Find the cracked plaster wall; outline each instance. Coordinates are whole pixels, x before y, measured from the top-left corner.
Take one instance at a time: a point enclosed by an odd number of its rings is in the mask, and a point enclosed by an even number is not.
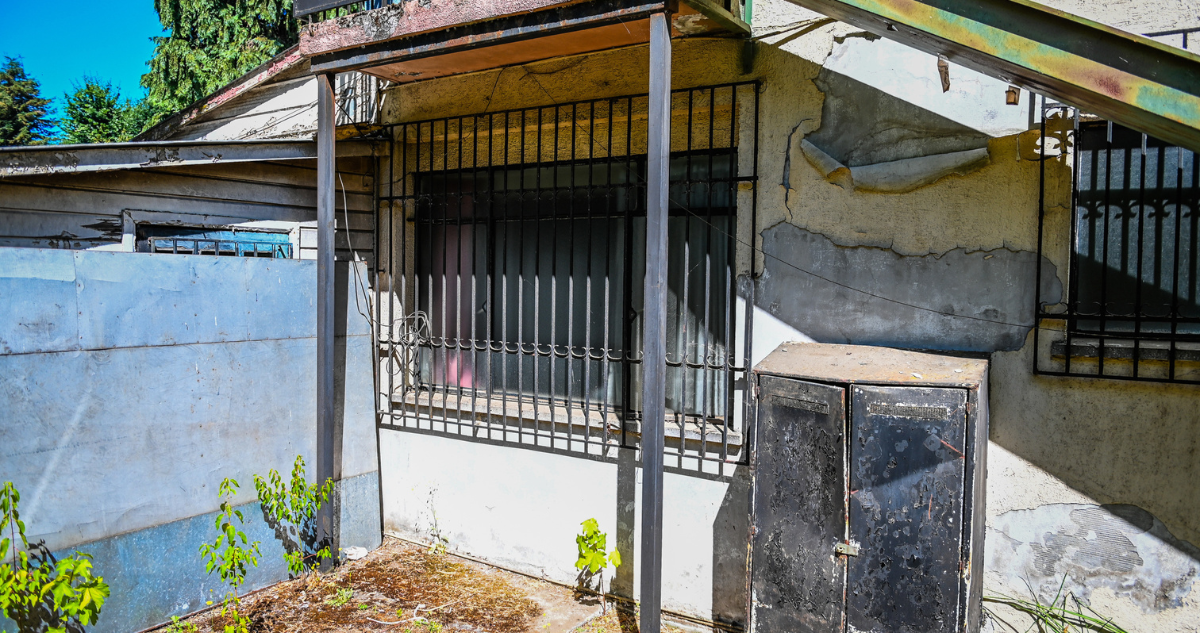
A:
[[[858,30],[777,0],[755,3],[756,56],[751,74],[742,74],[742,44],[701,38],[673,43],[673,86],[697,86],[756,78],[761,80],[756,245],[775,257],[756,254],[755,361],[785,340],[813,340],[989,352],[992,363],[991,432],[988,523],[992,534],[1001,534],[1023,512],[1035,512],[1050,535],[1071,524],[1071,512],[1120,503],[1155,525],[1138,542],[1146,560],[1200,542],[1200,515],[1195,506],[1199,468],[1196,388],[1033,377],[1028,340],[1038,233],[1037,131],[1028,131],[1030,95],[1023,92],[1020,107],[1004,106],[1004,84],[951,64],[951,91],[942,94],[934,57],[862,35]],[[645,48],[631,48],[397,87],[385,99],[385,121],[409,121],[645,92],[647,81]],[[1130,631],[1195,632],[1200,612],[1183,563],[1171,568],[1131,570],[1083,586],[1097,607],[1117,616]],[[979,168],[899,195],[856,191],[826,180],[799,152],[805,138],[849,164],[868,164],[968,148],[987,148],[989,160]],[[1049,167],[1047,223],[1044,290],[1052,299],[1065,284],[1069,184],[1067,167],[1057,162]],[[996,558],[997,572],[986,576],[988,593],[1025,594],[1024,580],[1041,581]],[[1136,579],[1153,593],[1172,583],[1175,598],[1146,607],[1118,584]],[[929,311],[874,298],[796,271],[794,265],[839,283],[933,310]],[[1067,570],[1071,551],[1054,573]]]

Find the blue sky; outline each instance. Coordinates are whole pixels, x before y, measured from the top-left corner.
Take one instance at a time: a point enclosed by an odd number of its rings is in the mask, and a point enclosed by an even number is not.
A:
[[[63,3],[40,0],[0,0],[0,56],[22,56],[27,73],[40,82],[42,96],[54,98],[57,112],[61,113],[64,92],[70,90],[73,83],[88,75],[112,81],[124,97],[140,98],[145,94],[139,83],[154,49],[149,37],[163,34],[152,0],[115,0]]]

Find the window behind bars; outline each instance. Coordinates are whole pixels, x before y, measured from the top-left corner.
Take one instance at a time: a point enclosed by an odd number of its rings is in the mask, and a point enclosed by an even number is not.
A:
[[[1108,121],[1082,122],[1075,129],[1072,161],[1073,199],[1069,243],[1071,248],[1066,301],[1056,311],[1041,310],[1042,328],[1038,337],[1051,344],[1038,355],[1039,373],[1162,381],[1200,383],[1200,221],[1197,216],[1200,199],[1200,166],[1194,153]]]
[[[391,158],[381,165],[379,271],[382,364],[379,385],[390,410],[387,424],[596,452],[607,446],[636,446],[640,426],[641,324],[645,254],[646,98],[637,96],[395,125]],[[667,447],[682,459],[743,462],[746,357],[749,349],[744,296],[748,291],[749,236],[738,237],[738,217],[753,215],[757,85],[749,83],[676,91],[673,95],[672,153],[670,162]]]

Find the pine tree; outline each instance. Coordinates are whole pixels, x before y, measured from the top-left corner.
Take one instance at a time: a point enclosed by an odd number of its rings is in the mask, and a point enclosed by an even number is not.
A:
[[[120,91],[109,82],[104,82],[92,77],[85,77],[82,85],[76,84],[73,93],[64,95],[65,101],[64,116],[60,123],[63,134],[63,141],[67,143],[99,143],[128,141],[147,127],[153,114],[153,108],[145,100],[134,102],[128,99],[122,101]]]
[[[154,0],[164,29],[171,34],[153,38],[156,46],[154,56],[149,62],[150,72],[142,76],[142,85],[148,89],[150,102],[161,112],[176,112],[203,98],[268,60],[298,40],[298,25],[292,13],[292,0]]]
[[[41,98],[39,82],[26,74],[23,64],[19,58],[5,57],[4,63],[0,68],[0,146],[31,145],[45,144],[53,140],[53,131],[54,121],[49,118],[51,113],[50,99]]]

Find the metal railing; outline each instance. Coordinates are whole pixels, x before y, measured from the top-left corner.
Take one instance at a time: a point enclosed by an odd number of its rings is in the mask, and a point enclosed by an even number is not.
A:
[[[399,3],[403,0],[365,0],[347,3],[341,0],[295,0],[294,7],[297,18],[306,23],[320,22],[355,13],[381,8],[390,5]]]
[[[335,82],[336,106],[336,125],[374,124],[379,114],[381,89],[386,87],[386,82],[366,73],[353,71],[337,74]]]
[[[640,435],[641,318],[645,236],[646,99],[643,95],[390,125],[391,155],[381,163],[376,282],[382,364],[379,382],[386,425],[596,454],[613,447],[637,447]],[[746,390],[749,349],[749,235],[738,237],[738,214],[754,215],[757,142],[757,83],[742,83],[675,91],[670,191],[669,254],[667,453],[683,469],[747,462]]]
[[[148,239],[150,252],[157,253],[189,254],[223,256],[277,258],[292,258],[292,245],[282,243],[239,240],[152,237]]]

